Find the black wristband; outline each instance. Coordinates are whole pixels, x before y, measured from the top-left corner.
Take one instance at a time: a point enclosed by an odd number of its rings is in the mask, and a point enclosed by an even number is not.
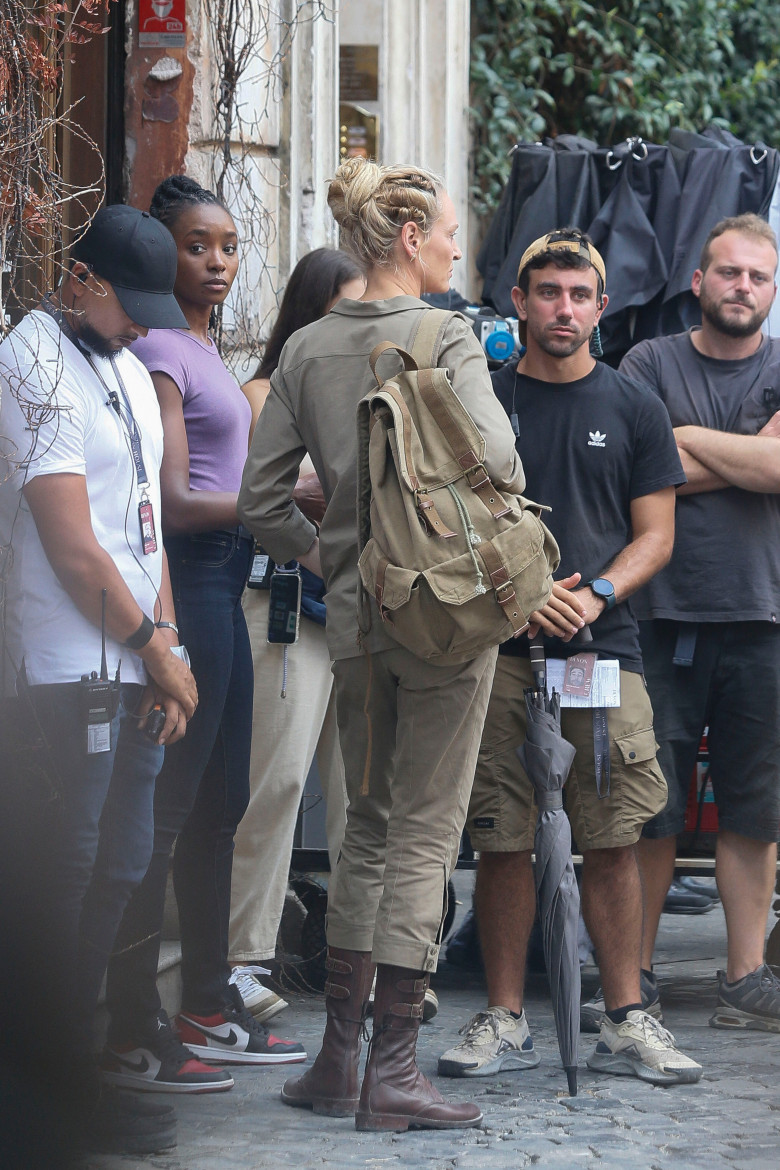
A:
[[[150,617],[144,615],[140,625],[136,631],[125,641],[125,646],[132,650],[140,650],[150,641],[155,632],[155,625]]]
[[[177,637],[179,636],[178,628],[173,622],[162,620],[155,623],[157,629],[169,629],[173,630]]]

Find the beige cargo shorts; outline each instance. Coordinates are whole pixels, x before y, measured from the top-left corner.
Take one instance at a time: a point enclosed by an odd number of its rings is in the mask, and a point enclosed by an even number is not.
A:
[[[578,851],[626,846],[637,842],[644,824],[666,806],[667,786],[656,758],[657,747],[652,726],[652,708],[642,675],[620,670],[621,706],[607,710],[610,741],[610,791],[602,798],[598,796],[594,758],[592,709],[567,709],[562,711],[562,734],[576,749],[576,756],[564,789],[564,800]],[[533,788],[515,751],[525,740],[526,719],[524,689],[533,685],[529,659],[499,654],[481,745],[466,824],[475,850],[508,852],[532,850],[537,813]]]

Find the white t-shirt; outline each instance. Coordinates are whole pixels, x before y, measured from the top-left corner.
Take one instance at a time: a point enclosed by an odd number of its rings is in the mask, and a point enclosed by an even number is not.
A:
[[[71,473],[86,477],[92,527],[98,542],[109,555],[144,613],[152,616],[161,579],[162,549],[159,473],[163,449],[163,432],[158,404],[150,377],[140,362],[124,349],[115,358],[140,435],[157,533],[157,552],[144,556],[138,514],[140,498],[130,444],[128,415],[110,361],[92,356],[107,386],[102,383],[84,355],[61,332],[55,320],[39,309],[27,315],[0,345],[0,589],[5,588],[4,652],[0,661],[0,693],[14,695],[18,668],[24,659],[28,682],[33,685],[78,681],[82,674],[101,669],[101,630],[81,614],[59,582],[45,554],[21,488],[40,475]],[[108,674],[112,679],[121,658],[121,682],[146,682],[143,660],[112,639],[107,637]],[[119,394],[122,418],[108,402],[107,387]]]

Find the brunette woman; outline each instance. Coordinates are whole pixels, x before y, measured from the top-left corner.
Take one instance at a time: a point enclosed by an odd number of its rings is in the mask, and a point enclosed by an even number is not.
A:
[[[287,1002],[259,979],[268,970],[261,965],[275,958],[277,935],[287,889],[292,843],[304,784],[315,754],[326,807],[326,832],[332,871],[339,852],[345,824],[344,769],[338,742],[332,674],[325,636],[324,584],[320,578],[302,568],[303,587],[299,641],[288,648],[267,643],[269,588],[247,588],[243,599],[253,656],[255,686],[249,805],[236,836],[231,903],[230,950],[233,978],[246,1005],[256,1019],[266,1022],[287,1006]],[[284,344],[293,333],[328,313],[337,300],[361,296],[366,282],[356,261],[343,251],[319,247],[302,258],[292,272],[255,378],[242,386],[252,409],[253,430],[263,406]],[[301,464],[294,498],[309,519],[319,522],[325,505],[321,489],[308,455]],[[280,696],[284,676],[285,696]]]
[[[174,175],[156,189],[150,212],[171,230],[179,252],[175,294],[190,329],[151,330],[133,349],[152,375],[163,420],[162,519],[181,642],[187,647],[199,686],[200,706],[184,740],[167,751],[155,795],[155,845],[149,871],[127,907],[108,974],[109,1033],[103,1068],[106,1079],[127,1087],[182,1092],[226,1089],[233,1083],[229,1073],[210,1068],[194,1057],[233,1063],[265,1064],[305,1060],[302,1046],[277,1040],[247,1012],[235,987],[230,985],[227,958],[233,836],[247,803],[253,689],[251,652],[241,602],[253,547],[249,534],[237,523],[236,502],[250,421],[249,405],[222,360],[208,328],[211,311],[226,299],[238,269],[238,239],[234,220],[215,196],[187,177]],[[181,932],[182,1008],[175,1033],[161,1007],[156,981],[169,857],[175,842],[173,875]]]

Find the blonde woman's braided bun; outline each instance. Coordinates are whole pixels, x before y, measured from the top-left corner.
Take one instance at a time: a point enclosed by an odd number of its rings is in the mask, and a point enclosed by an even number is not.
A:
[[[414,221],[427,236],[441,212],[439,198],[443,184],[434,174],[413,166],[383,166],[362,158],[351,158],[342,163],[329,185],[328,204],[342,232],[344,245],[362,261],[370,265],[387,264],[394,245],[405,222]]]

